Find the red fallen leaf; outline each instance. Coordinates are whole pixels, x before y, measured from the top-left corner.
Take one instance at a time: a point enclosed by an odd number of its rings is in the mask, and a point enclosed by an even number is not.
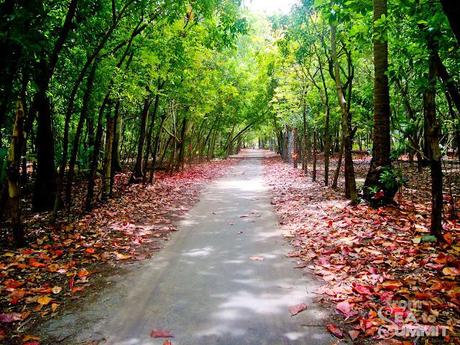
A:
[[[84,251],[89,254],[94,254],[95,253],[95,249],[93,248],[88,248]]]
[[[24,285],[24,282],[20,282],[13,279],[9,279],[5,281],[4,284],[6,288],[15,289]]]
[[[293,306],[289,307],[289,311],[291,314],[291,316],[294,316],[306,310],[309,307],[305,304],[303,303]]]
[[[453,243],[454,239],[452,234],[451,233],[447,233],[443,235],[444,238],[446,242],[450,245]]]
[[[163,343],[163,345],[173,345],[171,341],[169,340],[165,340]]]
[[[153,330],[150,335],[153,338],[172,338],[174,337],[170,331],[166,330]]]
[[[56,250],[53,252],[56,257],[61,257],[64,253],[64,251],[62,250]]]
[[[0,322],[3,323],[10,323],[22,320],[22,315],[18,313],[2,313],[4,314],[0,314]]]
[[[371,288],[363,285],[357,284],[356,283],[353,287],[353,290],[358,293],[364,295],[372,295]]]
[[[78,272],[78,276],[79,278],[83,278],[89,275],[89,272],[85,269],[83,269]]]
[[[39,262],[33,259],[31,259],[30,258],[29,263],[30,266],[39,268],[42,267],[46,267],[46,264]]]
[[[326,326],[329,332],[335,336],[341,339],[343,338],[343,333],[336,325],[332,324],[329,324]]]
[[[347,317],[349,317],[353,315],[352,307],[348,301],[342,301],[337,304],[336,309],[346,316]]]
[[[74,286],[75,278],[76,274],[74,274],[69,280],[69,289],[72,290]]]
[[[390,280],[383,282],[382,285],[385,289],[390,290],[396,290],[402,286],[402,283],[398,281],[393,280]]]

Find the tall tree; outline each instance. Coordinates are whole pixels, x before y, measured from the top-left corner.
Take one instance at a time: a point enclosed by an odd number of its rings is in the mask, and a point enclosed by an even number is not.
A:
[[[364,195],[367,200],[373,203],[387,203],[392,201],[397,190],[397,184],[382,183],[381,178],[382,172],[391,168],[391,148],[390,125],[390,100],[388,74],[388,40],[385,28],[385,24],[387,13],[387,0],[373,0],[374,9],[373,24],[374,30],[373,40],[374,62],[374,109],[373,142],[372,159],[365,183],[364,190]]]

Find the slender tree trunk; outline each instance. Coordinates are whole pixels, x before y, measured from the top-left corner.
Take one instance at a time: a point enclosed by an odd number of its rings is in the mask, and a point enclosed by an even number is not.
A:
[[[144,145],[146,137],[146,133],[148,121],[150,107],[152,102],[150,98],[145,99],[143,109],[141,115],[141,122],[139,131],[139,135],[137,151],[137,156],[136,161],[133,172],[130,179],[130,183],[135,183],[140,182],[144,175],[144,164],[143,160],[144,152]]]
[[[317,176],[317,135],[316,130],[313,130],[313,164],[312,177],[312,181],[315,182],[316,182]]]
[[[298,133],[297,128],[294,128],[292,134],[293,132],[293,165],[294,169],[297,169],[298,167],[299,152],[298,151]]]
[[[21,150],[23,146],[24,137],[24,133],[23,129],[24,125],[24,111],[22,102],[18,101],[15,120],[13,128],[12,139],[9,151],[8,159],[7,180],[8,199],[7,204],[8,203],[13,235],[16,246],[20,247],[25,244],[24,232],[23,225],[21,221],[20,192],[20,166]]]
[[[120,146],[122,135],[123,119],[120,113],[119,107],[118,106],[118,111],[115,113],[114,122],[115,127],[114,134],[113,150],[112,157],[112,169],[113,173],[117,173],[122,171],[121,159],[120,154]]]
[[[429,62],[428,85],[424,93],[423,99],[424,109],[424,115],[427,131],[427,138],[429,141],[429,156],[431,172],[432,192],[432,209],[431,232],[439,241],[443,241],[442,232],[443,191],[442,157],[439,144],[440,132],[440,126],[436,117],[436,63],[434,53],[430,46],[434,44],[431,40],[429,43],[430,55]]]
[[[106,135],[105,152],[103,168],[102,189],[102,201],[107,201],[111,196],[111,190],[112,182],[111,184],[112,174],[112,163],[113,143],[114,139],[115,121],[113,115],[109,113],[107,114]],[[117,107],[115,107],[115,113],[118,112],[119,103],[117,103]]]
[[[90,167],[90,171],[88,177],[88,181],[87,194],[86,198],[85,207],[86,211],[90,211],[92,208],[92,204],[94,196],[94,190],[96,179],[97,170],[99,161],[100,150],[102,142],[103,126],[103,119],[105,111],[109,101],[108,95],[107,94],[99,110],[96,134],[94,143],[94,147],[91,160]]]
[[[184,117],[182,123],[181,129],[180,140],[178,149],[177,160],[175,167],[175,171],[183,170],[184,166],[185,148],[186,143],[185,142],[187,131],[187,118],[185,114],[184,113]]]
[[[331,51],[335,81],[337,90],[338,102],[342,112],[342,136],[344,157],[345,177],[345,196],[350,199],[353,204],[357,203],[358,198],[357,193],[352,154],[353,132],[351,126],[351,114],[348,108],[344,92],[344,88],[341,80],[339,63],[337,55],[337,51],[336,28],[336,24],[331,24]]]
[[[303,169],[305,174],[307,175],[308,173],[309,156],[308,151],[308,137],[307,116],[307,101],[306,103],[307,92],[305,91],[303,96],[302,109],[302,118],[303,126],[302,130],[303,142],[302,148],[303,154]]]
[[[326,105],[325,124],[325,134],[324,155],[324,180],[325,186],[329,186],[329,177],[330,155],[331,147],[330,126],[330,112],[329,105]]]
[[[89,75],[87,81],[85,92],[83,96],[83,101],[79,119],[74,139],[70,158],[69,163],[69,169],[67,178],[66,191],[66,201],[68,206],[70,207],[72,203],[72,189],[73,179],[75,171],[75,167],[77,159],[80,143],[80,139],[83,131],[83,127],[84,123],[88,119],[89,115],[89,111],[92,91],[93,91],[95,77],[97,68],[97,63],[93,64],[93,65]]]
[[[339,155],[337,165],[334,175],[332,187],[333,189],[337,189],[338,187],[338,180],[340,175],[343,157],[344,146],[342,141],[341,145],[340,143]]]
[[[155,178],[156,164],[156,160],[160,144],[161,134],[163,130],[164,120],[165,122],[166,116],[166,111],[161,118],[159,127],[158,132],[156,136],[153,150],[152,155],[152,161],[150,170],[149,183],[153,185]]]
[[[159,83],[156,96],[155,97],[154,105],[153,110],[151,116],[150,123],[148,127],[148,130],[146,148],[144,158],[144,163],[146,167],[149,165],[149,158],[152,152],[153,152],[152,147],[152,142],[154,129],[159,107],[160,96],[159,92],[161,88],[160,83]],[[145,172],[144,175],[144,183],[146,180],[147,176],[147,172]]]

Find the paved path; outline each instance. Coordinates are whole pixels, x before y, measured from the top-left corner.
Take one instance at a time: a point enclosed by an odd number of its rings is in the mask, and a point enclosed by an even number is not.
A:
[[[313,292],[318,286],[314,279],[302,275],[301,271],[293,268],[295,262],[285,257],[290,249],[288,244],[282,237],[271,205],[267,187],[263,181],[263,170],[260,155],[246,152],[245,157],[226,176],[210,184],[203,193],[200,201],[180,224],[181,229],[159,254],[149,261],[133,269],[113,284],[94,301],[85,304],[79,311],[65,314],[61,319],[52,321],[45,326],[46,333],[56,341],[66,339],[60,343],[76,344],[93,339],[106,339],[102,344],[119,345],[162,345],[164,340],[150,338],[152,329],[168,329],[174,334],[173,345],[235,345],[330,344],[332,339],[324,330],[324,320],[328,315],[313,302]],[[287,308],[300,303],[305,303],[309,306],[308,310],[292,318]],[[264,261],[250,260],[253,256],[264,258]]]

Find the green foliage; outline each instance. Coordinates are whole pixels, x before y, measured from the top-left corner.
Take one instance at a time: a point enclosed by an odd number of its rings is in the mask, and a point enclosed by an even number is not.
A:
[[[407,183],[407,179],[404,176],[402,170],[394,167],[390,168],[384,168],[380,174],[379,181],[382,185],[385,191],[386,190],[391,190],[398,189]]]

